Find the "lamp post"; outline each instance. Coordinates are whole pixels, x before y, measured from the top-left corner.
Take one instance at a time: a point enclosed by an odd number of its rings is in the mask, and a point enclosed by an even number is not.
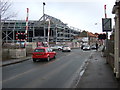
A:
[[[46,41],[46,37],[45,24],[45,17],[44,13],[45,11],[44,10],[45,2],[43,2],[43,19],[44,27],[43,25],[44,31],[44,42]]]

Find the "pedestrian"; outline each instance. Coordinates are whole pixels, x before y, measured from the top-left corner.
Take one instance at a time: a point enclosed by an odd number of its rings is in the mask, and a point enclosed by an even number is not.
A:
[[[98,43],[96,43],[96,51],[98,51]]]

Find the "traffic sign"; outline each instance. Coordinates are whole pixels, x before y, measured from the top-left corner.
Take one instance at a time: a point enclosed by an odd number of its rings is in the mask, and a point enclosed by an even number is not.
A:
[[[102,28],[103,32],[107,32],[110,31],[108,32],[112,31],[112,25],[111,18],[102,18]]]

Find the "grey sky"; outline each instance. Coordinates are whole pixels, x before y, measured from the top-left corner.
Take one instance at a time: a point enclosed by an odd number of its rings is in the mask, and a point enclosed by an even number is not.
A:
[[[86,30],[94,33],[95,32],[101,33],[102,32],[102,28],[101,23],[103,17],[104,19],[104,6],[106,3],[107,7],[107,14],[108,18],[114,18],[114,15],[112,14],[112,10],[114,3],[115,5],[115,0],[82,0],[78,0],[64,1],[60,0],[56,1],[46,0],[23,0],[21,1],[17,0],[13,0],[12,9],[13,11],[18,13],[16,18],[13,19],[24,20],[26,19],[26,8],[29,8],[29,20],[39,20],[40,18],[43,14],[43,2],[45,2],[46,3],[45,8],[45,13],[51,16],[55,17],[68,24],[68,26],[72,26],[78,28],[82,30]],[[98,24],[95,24],[96,23]]]

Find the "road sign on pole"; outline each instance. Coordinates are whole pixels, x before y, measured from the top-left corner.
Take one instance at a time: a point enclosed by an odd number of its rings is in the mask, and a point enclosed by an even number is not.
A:
[[[102,28],[103,32],[108,32],[112,31],[112,25],[111,18],[102,18]]]

